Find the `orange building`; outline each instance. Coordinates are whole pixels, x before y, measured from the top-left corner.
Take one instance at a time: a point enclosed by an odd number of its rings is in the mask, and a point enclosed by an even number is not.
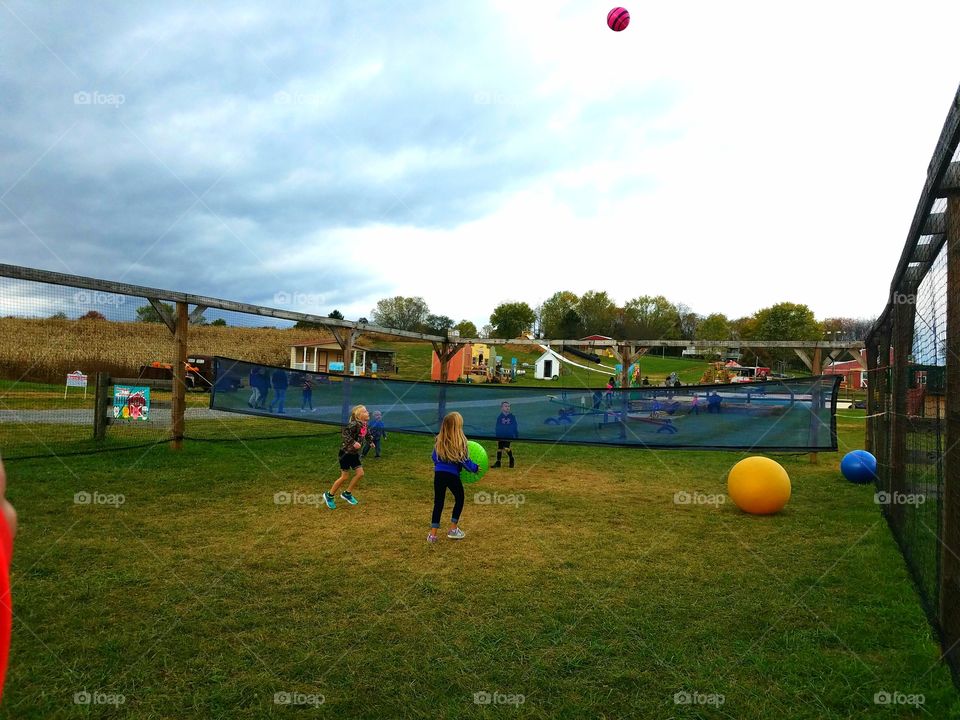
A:
[[[478,343],[462,345],[456,353],[448,361],[446,382],[454,382],[468,375],[488,375],[491,365],[493,350],[485,344]],[[440,359],[434,350],[432,357],[431,380],[440,380]]]

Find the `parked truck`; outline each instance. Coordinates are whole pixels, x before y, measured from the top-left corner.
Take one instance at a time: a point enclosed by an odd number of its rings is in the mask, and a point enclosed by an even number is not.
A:
[[[210,391],[215,381],[214,357],[209,355],[190,355],[185,363],[186,371],[185,382],[188,390],[196,390],[204,392]],[[139,377],[145,379],[173,379],[172,364],[155,361],[140,367]],[[240,377],[226,379],[229,389],[235,389],[240,386]]]

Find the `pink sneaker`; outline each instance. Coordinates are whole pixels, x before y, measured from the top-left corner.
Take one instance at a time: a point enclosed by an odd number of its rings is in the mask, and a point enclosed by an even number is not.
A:
[[[432,534],[428,534],[427,538],[427,542],[432,543],[434,543],[438,540],[437,535]]]

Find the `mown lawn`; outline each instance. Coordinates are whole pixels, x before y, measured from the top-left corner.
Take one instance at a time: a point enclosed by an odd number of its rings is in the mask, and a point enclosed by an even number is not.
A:
[[[262,420],[264,426],[310,433],[279,441],[189,442],[180,454],[162,446],[88,456],[9,462],[9,493],[22,522],[12,570],[15,621],[10,673],[0,718],[275,718],[295,716],[339,717],[728,718],[823,718],[960,717],[960,705],[894,543],[867,487],[848,485],[837,474],[839,455],[822,454],[816,466],[804,456],[776,456],[792,475],[794,494],[784,513],[764,518],[744,515],[723,498],[726,472],[741,455],[516,444],[517,468],[496,470],[468,489],[463,541],[425,542],[432,494],[429,438],[391,434],[380,460],[368,458],[358,506],[326,510],[317,496],[335,476],[336,430]],[[842,450],[861,445],[863,417],[841,417]],[[879,705],[873,698],[885,692],[923,705]],[[210,423],[207,437],[235,435],[222,423]],[[676,504],[677,492],[686,492],[701,503]]]

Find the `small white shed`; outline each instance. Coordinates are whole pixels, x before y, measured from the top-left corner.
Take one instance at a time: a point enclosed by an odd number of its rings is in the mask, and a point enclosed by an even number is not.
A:
[[[560,371],[560,362],[554,354],[550,351],[546,351],[535,361],[535,379],[558,379]]]

